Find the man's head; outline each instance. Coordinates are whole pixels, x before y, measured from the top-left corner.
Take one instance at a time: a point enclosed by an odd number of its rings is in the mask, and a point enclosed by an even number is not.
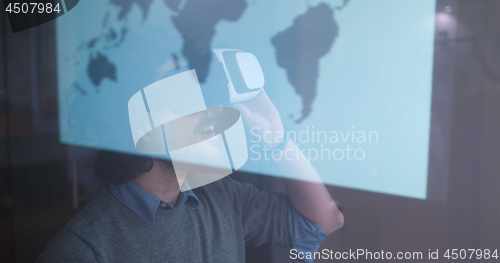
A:
[[[162,165],[165,169],[173,171],[172,162],[167,160],[158,160],[154,162],[153,158],[106,151],[101,151],[98,156],[93,168],[97,178],[104,180],[110,183],[119,184],[123,183],[127,180],[136,179],[138,175],[150,171],[153,167],[154,163],[158,163]]]

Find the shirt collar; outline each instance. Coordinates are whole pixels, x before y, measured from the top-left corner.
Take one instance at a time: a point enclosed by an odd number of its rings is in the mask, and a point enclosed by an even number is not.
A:
[[[156,212],[160,208],[165,209],[174,208],[171,204],[163,201],[137,185],[127,180],[126,182],[118,185],[110,183],[107,186],[108,191],[124,205],[138,215],[142,220],[151,225],[153,225]],[[189,190],[180,192],[177,204],[177,206],[181,205],[188,200],[192,209],[196,209],[199,205],[199,199],[187,184]],[[187,181],[185,181],[186,185]]]

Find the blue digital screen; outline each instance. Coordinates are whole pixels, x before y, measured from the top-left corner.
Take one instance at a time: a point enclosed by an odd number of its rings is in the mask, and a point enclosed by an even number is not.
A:
[[[72,11],[57,19],[58,80],[61,141],[67,144],[134,154],[142,154],[135,148],[129,116],[129,100],[144,88],[171,75],[177,66],[195,69],[206,106],[230,106],[226,73],[211,49],[236,49],[251,53],[258,59],[265,77],[264,88],[278,110],[289,136],[310,160],[325,184],[419,199],[426,199],[428,169],[436,0],[319,0],[301,1],[279,0],[176,0],[87,0],[79,3]],[[248,158],[241,171],[273,176],[282,176],[273,165],[273,156],[263,148],[255,134],[247,131]]]

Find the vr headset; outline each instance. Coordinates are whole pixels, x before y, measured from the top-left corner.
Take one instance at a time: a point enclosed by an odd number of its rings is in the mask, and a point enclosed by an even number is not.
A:
[[[265,81],[263,71],[257,58],[253,54],[235,49],[212,49],[218,60],[222,65],[228,81],[229,101],[231,103],[236,103],[252,99],[256,96],[264,85]]]

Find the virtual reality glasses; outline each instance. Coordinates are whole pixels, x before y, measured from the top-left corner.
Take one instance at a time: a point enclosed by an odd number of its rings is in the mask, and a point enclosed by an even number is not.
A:
[[[222,65],[228,81],[229,101],[231,103],[235,103],[253,99],[264,85],[265,81],[263,71],[257,58],[253,54],[235,49],[212,49],[218,60]]]

